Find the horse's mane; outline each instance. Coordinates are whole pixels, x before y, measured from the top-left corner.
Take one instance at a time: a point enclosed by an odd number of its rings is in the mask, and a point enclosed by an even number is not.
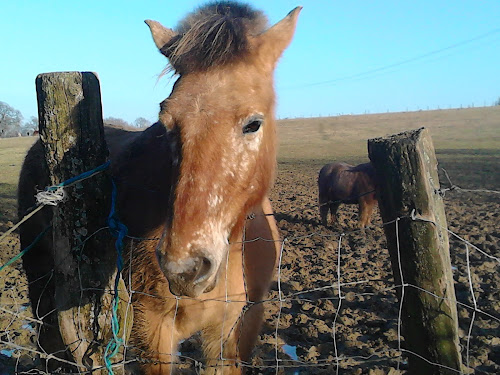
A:
[[[177,35],[160,50],[169,57],[170,65],[168,69],[180,74],[188,72],[205,70],[216,65],[222,65],[234,60],[245,56],[249,49],[248,36],[260,34],[267,28],[267,18],[263,13],[252,8],[248,5],[229,1],[219,1],[210,3],[199,8],[184,18],[175,29]]]

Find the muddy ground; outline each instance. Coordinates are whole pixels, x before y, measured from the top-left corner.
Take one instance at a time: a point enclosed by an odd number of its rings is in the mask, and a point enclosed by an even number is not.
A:
[[[279,227],[285,242],[281,271],[281,291],[287,297],[279,315],[278,331],[280,338],[287,344],[295,347],[299,361],[305,362],[299,373],[333,374],[337,370],[336,354],[339,358],[339,368],[343,374],[396,374],[398,368],[404,373],[408,357],[399,355],[397,350],[399,343],[404,349],[404,338],[398,339],[398,317],[399,309],[385,237],[378,211],[373,215],[373,227],[364,231],[356,231],[357,207],[344,205],[339,209],[339,224],[327,228],[320,224],[317,206],[316,175],[322,164],[281,163],[277,188],[272,195]],[[493,319],[483,314],[476,314],[469,341],[467,340],[473,309],[459,305],[461,347],[465,355],[469,344],[468,364],[477,373],[500,374],[500,263],[498,259],[500,255],[500,195],[453,192],[445,196],[448,228],[496,259],[492,259],[469,247],[471,276],[478,309],[497,317]],[[449,242],[457,299],[466,306],[473,306],[468,279],[465,243],[452,236]],[[268,308],[269,316],[265,332],[266,337],[273,337],[277,322],[277,305]],[[342,285],[340,292],[342,298],[339,311],[339,280]],[[273,286],[273,294],[277,297],[277,285]],[[271,351],[272,344],[266,342],[267,350]],[[457,172],[450,164],[450,173]],[[338,267],[340,255],[340,272]]]
[[[265,302],[266,320],[253,361],[254,373],[274,374],[279,363],[280,373],[293,374],[391,374],[406,373],[408,356],[397,351],[399,346],[404,347],[404,338],[398,335],[398,316],[399,308],[382,223],[377,210],[373,217],[373,226],[365,231],[356,230],[357,210],[355,206],[342,206],[339,211],[339,223],[328,228],[320,224],[317,203],[316,177],[322,162],[280,162],[277,181],[271,196],[284,243],[278,281],[273,282],[270,302]],[[492,259],[469,246],[471,276],[476,304],[480,312],[473,314],[474,301],[470,292],[465,243],[454,237],[450,238],[450,249],[458,306],[461,345],[463,357],[475,374],[500,374],[500,248],[500,194],[455,191],[446,193],[445,200],[449,229],[498,260]],[[35,352],[36,335],[26,294],[26,281],[19,261],[0,273],[0,375],[15,373],[37,373],[32,369],[40,362]],[[469,187],[494,189],[496,181],[487,181],[486,185],[477,179],[472,184],[473,173],[451,166],[451,176],[470,173],[459,181]],[[18,238],[14,235],[1,245],[0,264],[4,263],[18,252]],[[194,356],[198,354],[191,348],[198,338],[185,341],[181,349],[183,355]],[[1,224],[0,232],[5,231],[13,222],[3,220]],[[474,323],[469,335],[470,322],[474,317]]]

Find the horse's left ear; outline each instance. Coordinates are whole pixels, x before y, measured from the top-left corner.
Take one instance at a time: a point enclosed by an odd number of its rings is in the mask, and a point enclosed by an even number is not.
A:
[[[164,56],[166,51],[161,49],[168,43],[177,35],[176,32],[171,29],[165,27],[156,21],[150,20],[143,21],[149,26],[154,42],[157,47]],[[170,56],[166,56],[167,58]]]
[[[263,33],[253,38],[253,41],[258,51],[259,56],[266,64],[270,64],[270,67],[273,68],[281,55],[291,42],[294,34],[299,13],[303,8],[300,6],[292,10],[287,16]]]

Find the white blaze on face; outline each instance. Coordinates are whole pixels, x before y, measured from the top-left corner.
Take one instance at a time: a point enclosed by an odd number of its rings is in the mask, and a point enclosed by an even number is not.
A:
[[[214,220],[208,220],[202,228],[194,233],[194,239],[192,243],[195,248],[206,248],[214,258],[213,260],[220,264],[223,258],[228,242],[229,231],[223,227],[227,228],[228,224],[222,221]]]
[[[218,270],[220,266],[226,257],[229,249],[229,243],[228,241],[229,231],[222,228],[229,228],[228,223],[215,219],[205,221],[201,227],[192,234],[191,241],[185,247],[185,256],[177,260],[171,260],[166,263],[166,272],[172,274],[181,274],[185,272],[189,272],[197,265],[198,257],[204,257],[208,258],[213,266],[214,271]],[[211,284],[217,276],[217,272],[207,273],[207,277],[199,280],[198,283],[202,282]]]
[[[217,270],[226,258],[229,248],[228,237],[236,219],[227,209],[230,204],[226,189],[231,189],[232,185],[224,184],[213,184],[209,186],[202,183],[197,185],[199,194],[208,193],[207,204],[203,222],[190,237],[189,244],[185,245],[186,255],[192,252],[200,255],[209,257]],[[223,166],[222,178],[231,177],[231,181],[240,179],[246,183],[249,191],[254,190],[253,176],[249,176],[253,164],[257,162],[258,153],[264,136],[263,129],[264,124],[256,131],[244,134],[243,127],[253,116],[264,117],[260,114],[251,114],[245,118],[238,124],[232,126],[227,135],[229,141],[220,150],[220,159]],[[182,260],[171,262],[167,265],[168,270],[174,273],[180,273],[191,269],[195,265],[193,259],[189,261]],[[217,276],[217,271],[208,278],[210,282]]]
[[[264,124],[255,132],[243,134],[243,126],[252,118],[264,118],[263,114],[259,113],[255,113],[248,116],[244,119],[236,126],[232,127],[232,131],[228,135],[230,138],[230,145],[221,151],[221,160],[225,171],[224,175],[242,179],[249,182],[248,186],[249,190],[254,190],[255,186],[252,182],[254,176],[248,176],[249,171],[253,169],[252,165],[257,162],[258,153],[264,136],[263,129]],[[228,238],[230,229],[234,224],[232,217],[228,217],[229,213],[224,208],[224,204],[229,204],[232,202],[227,202],[224,188],[219,185],[215,185],[209,188],[211,191],[208,197],[208,207],[207,218],[204,225],[194,235],[194,239],[192,245],[196,248],[200,248],[211,249],[213,255],[218,264],[223,261],[228,247]],[[226,188],[230,189],[231,185]]]

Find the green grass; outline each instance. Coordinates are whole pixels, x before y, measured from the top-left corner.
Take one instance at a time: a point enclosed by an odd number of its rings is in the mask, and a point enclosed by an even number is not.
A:
[[[0,176],[0,184],[12,184],[17,185],[21,166],[27,151],[36,140],[39,137],[17,137],[13,138],[0,138],[0,169],[2,172]]]
[[[13,138],[0,139],[0,227],[0,231],[4,230],[6,226],[10,226],[10,222],[15,222],[17,218],[16,210],[17,206],[16,199],[18,179],[21,166],[27,151],[38,137],[17,137]]]

